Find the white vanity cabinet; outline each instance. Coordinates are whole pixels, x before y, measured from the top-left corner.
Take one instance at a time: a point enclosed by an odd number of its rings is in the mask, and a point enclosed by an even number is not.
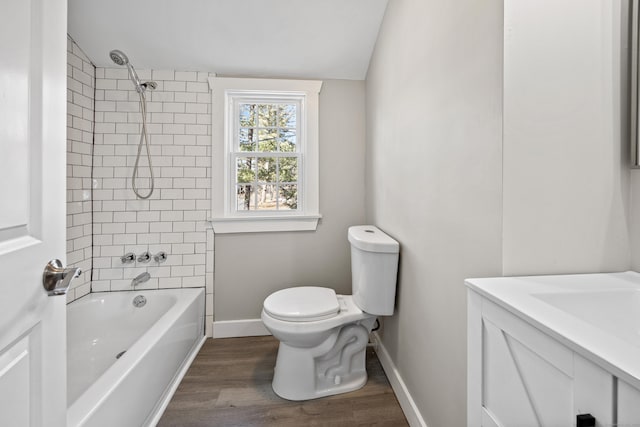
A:
[[[468,427],[552,426],[575,426],[577,414],[590,414],[596,418],[596,426],[612,426],[614,419],[614,393],[616,381],[613,375],[499,305],[469,289],[468,294]],[[629,394],[626,405],[630,420],[640,408],[638,395]]]

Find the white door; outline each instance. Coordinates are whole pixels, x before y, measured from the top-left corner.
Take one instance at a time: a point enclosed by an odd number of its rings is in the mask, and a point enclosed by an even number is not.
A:
[[[61,427],[66,425],[66,317],[64,296],[48,296],[42,285],[43,268],[51,258],[65,258],[66,73],[66,0],[2,0],[0,15],[0,426],[14,427],[29,426]]]

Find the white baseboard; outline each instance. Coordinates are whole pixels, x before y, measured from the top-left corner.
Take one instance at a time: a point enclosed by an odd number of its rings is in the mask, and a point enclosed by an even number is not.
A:
[[[427,427],[427,425],[405,384],[388,352],[382,342],[376,331],[372,334],[375,345],[375,350],[387,377],[398,400],[408,422],[411,427]]]
[[[245,319],[241,320],[219,321],[213,321],[213,338],[243,337],[252,336],[260,336],[271,335],[264,325],[261,319]]]

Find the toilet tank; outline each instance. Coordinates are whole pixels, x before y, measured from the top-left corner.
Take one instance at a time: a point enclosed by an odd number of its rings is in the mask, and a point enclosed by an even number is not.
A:
[[[360,309],[367,313],[377,315],[393,315],[394,309],[399,251],[399,243],[374,226],[351,226],[348,231],[348,239],[351,245],[352,292],[354,301]]]

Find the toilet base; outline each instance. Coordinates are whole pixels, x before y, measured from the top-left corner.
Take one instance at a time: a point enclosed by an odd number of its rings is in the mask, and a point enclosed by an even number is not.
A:
[[[363,387],[367,382],[368,379],[366,371],[349,376],[351,378],[343,379],[340,385],[336,385],[328,379],[318,379],[318,383],[315,390],[311,391],[307,390],[295,390],[290,387],[280,387],[281,381],[276,381],[275,375],[272,387],[275,393],[282,398],[293,401],[311,400],[328,396],[345,393],[357,390]]]
[[[294,401],[307,400],[354,391],[364,386],[367,382],[366,363],[366,349],[369,333],[376,318],[370,318],[361,322],[345,325],[334,332],[321,344],[313,348],[305,348],[293,347],[285,343],[281,342],[279,347],[272,385],[274,392],[279,396],[285,399]]]

